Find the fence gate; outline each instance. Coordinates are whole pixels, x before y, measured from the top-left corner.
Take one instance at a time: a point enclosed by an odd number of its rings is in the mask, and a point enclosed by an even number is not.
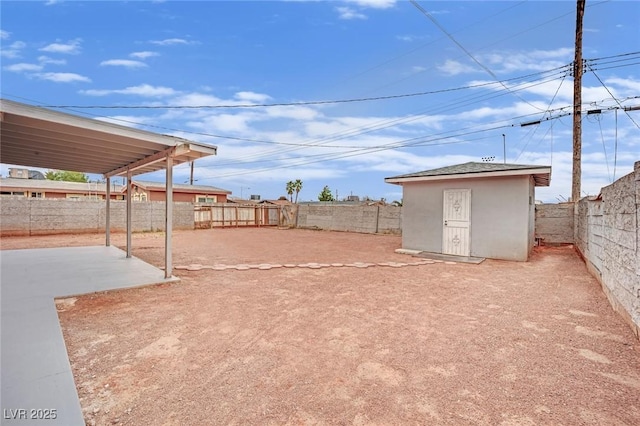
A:
[[[245,227],[280,226],[281,207],[276,205],[266,205],[264,204],[256,205],[226,204],[194,205],[194,219],[196,229],[211,228],[234,227]]]

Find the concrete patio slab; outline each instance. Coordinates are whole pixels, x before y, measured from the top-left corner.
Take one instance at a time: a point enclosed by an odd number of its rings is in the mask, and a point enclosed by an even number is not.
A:
[[[2,424],[31,424],[35,422],[45,422],[49,425],[85,425],[55,305],[54,298],[177,281],[177,278],[165,279],[163,271],[137,258],[126,258],[126,253],[115,247],[86,247],[10,250],[0,251],[1,311],[1,388]]]

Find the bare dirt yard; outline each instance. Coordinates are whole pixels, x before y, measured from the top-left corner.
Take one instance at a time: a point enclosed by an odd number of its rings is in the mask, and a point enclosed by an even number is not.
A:
[[[571,247],[537,249],[528,263],[487,260],[480,265],[436,263],[416,266],[319,266],[308,263],[333,264],[412,262],[417,258],[393,253],[400,245],[400,237],[316,231],[265,229],[188,230],[174,233],[174,265],[251,265],[249,270],[175,270],[179,283],[58,300],[59,315],[86,422],[99,425],[317,424],[568,425],[640,425],[640,344],[610,306],[599,286]],[[2,238],[2,249],[103,244],[102,235]],[[133,255],[162,267],[164,235],[150,233],[133,235]],[[308,266],[256,269],[256,265],[302,264]],[[118,234],[111,241],[123,248],[124,235]]]

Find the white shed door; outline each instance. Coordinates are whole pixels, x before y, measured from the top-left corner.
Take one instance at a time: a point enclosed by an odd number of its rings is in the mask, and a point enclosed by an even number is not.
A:
[[[444,190],[443,217],[443,254],[448,254],[462,256],[470,256],[470,213],[471,193],[471,189],[456,189],[454,190]]]

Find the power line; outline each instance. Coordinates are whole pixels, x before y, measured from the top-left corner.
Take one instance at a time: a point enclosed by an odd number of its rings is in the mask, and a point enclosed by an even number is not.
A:
[[[334,160],[400,148],[410,148],[420,146],[427,146],[444,145],[469,142],[470,139],[441,142],[443,141],[486,132],[490,132],[516,126],[513,124],[499,124],[495,121],[495,125],[491,127],[481,126],[474,126],[463,129],[454,134],[450,131],[444,132],[429,136],[422,136],[370,147],[361,147],[345,153],[329,153],[315,154],[308,156],[295,158],[295,160],[303,160],[288,164],[229,173],[209,177],[204,179],[212,179],[281,169],[316,163],[322,161]],[[279,160],[262,160],[248,163],[253,164],[263,162],[271,162]],[[569,113],[553,117],[548,117],[545,121],[562,117]],[[222,165],[217,163],[211,167],[219,167]]]
[[[639,125],[622,105],[619,101],[612,93],[595,71],[587,64],[587,65],[594,75],[609,94],[612,98],[625,113],[634,125],[639,129],[640,129],[640,125]]]
[[[116,119],[115,120],[146,127],[181,133],[194,134],[202,136],[258,143],[289,146],[289,149],[254,154],[253,157],[261,157],[268,155],[280,154],[309,147],[343,148],[345,146],[335,145],[327,145],[326,142],[339,140],[385,129],[398,124],[417,120],[423,118],[422,114],[390,120],[385,120],[361,128],[357,128],[335,134],[310,143],[291,143],[243,138],[191,131],[143,123],[137,123],[130,120]],[[565,66],[561,66],[547,71],[533,73],[523,76],[515,77],[507,81],[514,81],[536,76],[543,76],[543,79],[539,79],[539,83],[526,81],[513,86],[512,91],[519,87],[519,90],[554,80],[556,75],[566,75]],[[483,95],[474,96],[466,100],[454,102],[441,112],[472,103],[482,99],[486,100],[504,95],[499,92],[491,94],[491,96]],[[247,156],[244,156],[240,159],[229,159],[232,163],[236,160],[241,163],[246,163]],[[486,86],[495,85],[495,82],[478,85],[474,85],[479,87]]]
[[[291,102],[239,104],[199,105],[41,105],[42,107],[51,108],[97,109],[227,109],[250,108],[283,107],[281,106],[301,106],[352,103],[363,102],[367,102],[405,98],[422,96],[474,89],[500,84],[507,88],[501,83],[519,80],[563,69],[568,65],[564,65],[545,71],[538,72],[503,80],[502,82],[488,82],[471,85],[428,91],[382,96],[331,100],[322,100]]]
[[[441,31],[447,35],[447,37],[469,56],[475,63],[488,73],[500,84],[507,90],[510,91],[508,87],[487,67],[474,57],[472,53],[469,51],[450,34],[428,11],[418,4],[416,0],[410,0],[413,5],[419,10],[437,26]],[[514,94],[518,98],[529,105],[537,109],[540,109],[519,96]]]
[[[618,58],[623,57],[635,55],[639,55],[640,51],[633,51],[635,52],[630,52],[619,54],[601,57],[596,58],[588,59],[590,61],[598,61],[604,59]]]
[[[548,105],[547,110],[548,112],[551,105],[552,105],[562,86],[566,77],[565,75],[560,82],[560,83]],[[526,148],[528,144],[528,142],[527,142],[520,153],[516,159],[516,161],[518,160]],[[531,136],[532,138],[535,133],[535,130],[534,132]],[[546,111],[543,115],[543,120],[544,118],[545,113],[546,115]]]
[[[304,144],[304,147],[329,147],[342,148],[342,145],[327,145],[326,142],[335,141],[358,136],[376,131],[383,130],[398,124],[406,124],[412,121],[419,120],[425,116],[420,114],[416,114],[406,117],[389,120],[384,120],[380,122],[360,128],[352,129],[324,137],[311,144]],[[443,110],[439,106],[440,112],[444,112],[462,104],[467,105],[476,102],[480,97],[485,100],[494,98],[505,95],[503,93],[493,93],[489,98],[485,95],[475,96],[468,100],[456,102],[447,106],[448,108]],[[269,152],[254,153],[253,157],[260,157],[271,154],[280,154],[301,149],[300,147],[296,147]],[[247,156],[244,156],[240,159],[229,159],[232,161],[237,160],[241,162],[246,163]],[[427,109],[420,112],[425,113]]]

